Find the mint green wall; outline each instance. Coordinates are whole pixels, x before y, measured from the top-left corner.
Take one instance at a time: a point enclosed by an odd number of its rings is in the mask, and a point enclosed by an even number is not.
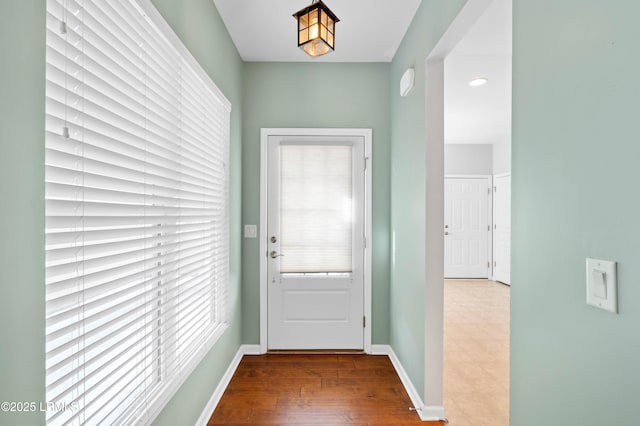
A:
[[[232,104],[231,125],[230,179],[231,213],[231,258],[230,300],[231,326],[213,348],[157,418],[154,424],[168,426],[194,424],[241,344],[241,273],[240,254],[241,205],[242,101],[242,76],[244,64],[238,54],[214,5],[211,0],[193,0],[176,2],[175,0],[153,0],[154,4],[194,56]]]
[[[3,154],[0,158],[0,191],[4,200],[0,212],[0,325],[0,401],[45,401],[45,353],[44,231],[44,93],[45,69],[45,2],[41,0],[24,0],[5,3],[0,19],[0,49],[3,59],[0,75],[2,94],[0,98],[0,124]],[[241,134],[242,63],[212,2],[208,0],[194,0],[179,3],[168,0],[155,0],[156,5],[213,79],[233,104],[231,139],[232,206],[231,293],[232,325],[157,419],[159,425],[194,424],[241,342],[240,311],[240,280]],[[44,424],[44,412],[9,414],[0,411],[0,424],[23,425]]]
[[[640,59],[638,52],[640,3],[629,0],[536,0],[514,0],[513,79],[513,221],[511,352],[511,425],[518,426],[546,424],[586,425],[638,425],[640,385],[640,203],[637,172],[640,153],[638,118]],[[585,257],[618,260],[619,315],[616,315],[585,305]]]
[[[395,263],[391,269],[390,308],[390,343],[417,390],[422,394],[424,389],[425,353],[425,292],[426,272],[425,268],[426,230],[426,160],[425,61],[428,55],[465,2],[461,0],[423,0],[392,63],[391,74],[391,114],[392,164],[391,168],[392,218],[392,230],[395,234]],[[405,70],[414,66],[416,75],[415,87],[407,97],[401,98],[399,94],[399,81]]]
[[[260,202],[259,180],[260,176],[260,129],[264,127],[352,127],[373,128],[373,175],[372,326],[372,343],[388,344],[389,312],[388,308],[389,286],[389,159],[390,155],[389,122],[389,63],[247,63],[245,69],[243,128],[243,224],[259,224]],[[260,343],[259,244],[258,239],[244,239],[242,251],[243,281],[243,339],[245,343],[256,344]]]
[[[2,197],[0,214],[0,401],[33,401],[38,403],[45,400],[44,279],[44,97],[45,59],[45,6],[42,0],[22,0],[3,4],[0,20],[0,51],[2,55],[0,70],[0,123],[2,154],[0,158],[0,193]],[[0,413],[0,424],[21,425],[44,424],[44,413]]]

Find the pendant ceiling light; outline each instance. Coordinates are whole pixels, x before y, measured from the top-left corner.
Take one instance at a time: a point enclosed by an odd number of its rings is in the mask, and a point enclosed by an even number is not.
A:
[[[297,35],[298,41],[298,46],[302,49],[309,55],[314,57],[321,56],[334,50],[335,40],[335,24],[340,21],[335,14],[320,0],[313,0],[312,4],[304,8],[292,16],[298,21]]]

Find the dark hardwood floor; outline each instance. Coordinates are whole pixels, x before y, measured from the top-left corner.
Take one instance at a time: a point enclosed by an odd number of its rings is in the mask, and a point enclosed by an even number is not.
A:
[[[387,356],[373,356],[357,354],[267,354],[256,356],[245,356],[242,360],[208,424],[213,425],[348,425],[379,426],[408,425],[441,426],[441,422],[421,422],[416,412],[408,410],[413,405]]]

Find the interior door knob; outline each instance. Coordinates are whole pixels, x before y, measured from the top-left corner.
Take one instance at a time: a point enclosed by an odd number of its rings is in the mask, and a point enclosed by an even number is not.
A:
[[[283,254],[279,254],[275,251],[271,251],[270,253],[270,257],[273,259],[276,259],[277,257],[284,256]]]
[[[444,233],[445,237],[446,236],[450,234],[447,232]]]

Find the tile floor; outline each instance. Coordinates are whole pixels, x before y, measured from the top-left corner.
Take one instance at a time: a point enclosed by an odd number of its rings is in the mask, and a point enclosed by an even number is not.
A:
[[[509,286],[496,282],[484,280],[445,280],[444,327],[444,407],[450,426],[509,426],[509,415]]]

